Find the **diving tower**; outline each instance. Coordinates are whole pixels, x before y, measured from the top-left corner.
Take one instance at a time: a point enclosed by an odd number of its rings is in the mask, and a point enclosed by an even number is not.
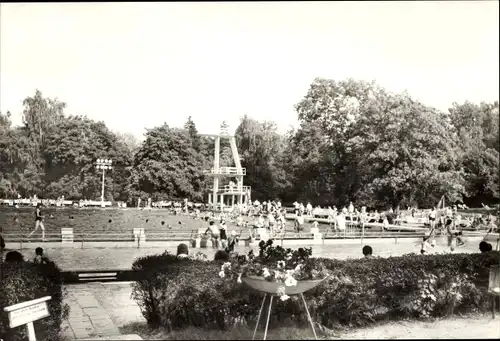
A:
[[[212,192],[208,196],[208,204],[214,209],[224,206],[247,205],[251,202],[251,187],[243,185],[243,179],[246,174],[246,168],[242,167],[236,144],[235,137],[229,134],[227,129],[221,129],[220,134],[201,134],[201,136],[212,138],[215,140],[214,157],[213,168],[204,171],[204,174],[213,178],[213,183]],[[230,144],[232,157],[234,162],[234,167],[220,167],[220,145],[222,139],[228,139]],[[230,181],[228,185],[220,185],[223,179],[236,179],[236,182]]]

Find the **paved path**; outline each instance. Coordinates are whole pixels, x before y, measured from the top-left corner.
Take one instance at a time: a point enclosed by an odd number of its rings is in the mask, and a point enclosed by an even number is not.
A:
[[[71,340],[78,339],[90,339],[98,337],[112,337],[113,339],[120,334],[120,328],[126,324],[131,322],[144,321],[139,308],[135,302],[130,298],[131,290],[131,283],[92,283],[66,286],[67,294],[65,302],[70,306],[70,314],[64,326],[66,338]]]

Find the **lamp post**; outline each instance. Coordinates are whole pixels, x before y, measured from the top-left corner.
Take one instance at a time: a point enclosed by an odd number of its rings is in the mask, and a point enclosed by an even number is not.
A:
[[[105,171],[107,170],[111,170],[112,168],[112,160],[110,159],[97,159],[96,164],[96,168],[98,169],[102,169],[102,181],[101,200],[101,206],[104,207],[104,196],[105,176]]]

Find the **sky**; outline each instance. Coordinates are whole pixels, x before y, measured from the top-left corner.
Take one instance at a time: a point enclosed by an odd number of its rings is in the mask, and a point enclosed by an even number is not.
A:
[[[146,129],[165,123],[181,127],[190,115],[201,133],[216,133],[224,119],[234,131],[244,113],[258,120],[274,120],[282,132],[298,124],[294,107],[305,95],[314,78],[373,80],[390,91],[408,91],[414,98],[442,110],[447,110],[453,102],[499,100],[499,1],[359,2],[309,2],[292,2],[108,3],[1,3],[0,8],[0,111],[11,111],[15,125],[21,123],[22,101],[39,89],[43,95],[67,102],[67,114],[84,114],[93,119],[102,120],[114,131],[129,132],[141,139]]]

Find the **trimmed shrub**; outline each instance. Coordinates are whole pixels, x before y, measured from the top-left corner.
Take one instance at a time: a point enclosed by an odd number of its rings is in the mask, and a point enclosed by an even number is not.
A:
[[[484,254],[408,255],[398,257],[349,260],[315,259],[324,264],[332,275],[320,285],[305,294],[309,309],[314,320],[329,328],[340,325],[363,326],[383,318],[414,318],[441,317],[459,313],[485,311],[489,306],[487,290],[490,265],[499,264],[499,252],[489,252]],[[212,261],[204,262],[178,258],[166,253],[161,255],[143,257],[134,261],[133,270],[141,272],[139,281],[134,284],[133,297],[141,308],[143,314],[151,327],[163,327],[169,330],[176,330],[191,326],[209,328],[226,329],[237,323],[255,322],[263,299],[263,294],[253,291],[242,284],[224,281],[217,276],[222,262]],[[270,325],[281,325],[289,320],[300,325],[307,322],[304,305],[299,298],[293,297],[285,302],[274,300]]]
[[[490,266],[499,263],[499,252],[491,252],[483,254],[458,254],[418,256],[414,255],[407,255],[400,257],[378,258],[341,261],[328,259],[323,260],[326,267],[332,271],[332,277],[315,289],[305,294],[312,301],[317,321],[330,327],[336,324],[343,324],[360,326],[384,317],[400,318],[443,317],[458,312],[464,313],[482,311],[488,308],[489,300],[487,291]]]
[[[51,316],[34,322],[35,332],[38,340],[58,340],[62,321],[68,316],[69,308],[66,304],[63,304],[63,291],[61,270],[54,264],[36,264],[25,262],[2,262],[0,266],[0,307],[4,307],[50,295],[52,298],[48,303],[48,308]],[[1,310],[0,313],[0,339],[12,341],[28,340],[26,325],[13,328],[9,328],[8,314]]]
[[[133,263],[132,271],[140,271],[139,280],[134,283],[132,296],[136,301],[141,309],[143,315],[151,327],[163,326],[169,329],[179,328],[189,325],[199,326],[207,322],[210,317],[204,319],[197,314],[196,306],[200,304],[206,304],[208,300],[205,296],[205,302],[199,301],[188,309],[186,305],[186,299],[190,303],[197,294],[209,291],[213,282],[211,278],[218,268],[209,262],[177,257],[168,253],[139,258]],[[179,317],[175,316],[176,311],[181,311]],[[190,290],[193,294],[187,294]]]

